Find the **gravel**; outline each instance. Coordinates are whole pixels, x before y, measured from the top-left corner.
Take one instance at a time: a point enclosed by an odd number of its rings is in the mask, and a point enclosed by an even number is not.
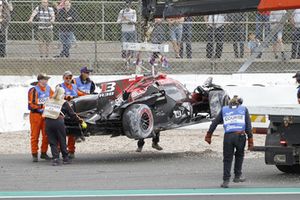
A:
[[[161,133],[160,144],[164,149],[161,153],[176,153],[185,152],[185,155],[196,155],[208,157],[222,157],[222,147],[223,133],[220,131],[216,131],[213,136],[211,145],[209,145],[204,141],[205,131],[203,130],[195,130],[175,129],[177,130],[166,131]],[[124,136],[111,138],[108,136],[90,136],[92,137],[87,137],[85,142],[77,143],[76,146],[76,153],[100,154],[101,153],[125,153],[137,154],[135,151],[137,146],[136,145],[137,141],[128,138]],[[30,133],[27,131],[24,132],[6,133],[0,133],[0,154],[30,154]],[[156,150],[152,149],[151,144],[152,144],[151,139],[145,139],[146,143],[142,152],[152,153],[156,153]],[[264,145],[265,135],[254,135],[254,142],[256,146]],[[246,158],[260,158],[264,156],[264,153],[246,151]]]

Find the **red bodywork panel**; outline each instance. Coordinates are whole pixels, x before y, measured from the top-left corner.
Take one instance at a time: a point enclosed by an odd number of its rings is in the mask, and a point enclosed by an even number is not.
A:
[[[174,84],[184,88],[182,84],[179,82],[173,79],[169,78],[165,75],[161,74],[155,77],[151,76],[136,76],[135,78],[131,78],[114,81],[111,81],[98,84],[99,88],[100,86],[101,91],[99,95],[101,97],[107,97],[111,99],[112,100],[120,98],[123,94],[124,92],[129,93],[130,93],[129,100],[132,101],[142,96],[147,90],[149,86],[153,85],[153,83],[157,82],[157,85],[160,86]]]
[[[261,0],[259,5],[258,6],[258,10],[261,11],[277,10],[294,9],[300,8],[300,0]]]

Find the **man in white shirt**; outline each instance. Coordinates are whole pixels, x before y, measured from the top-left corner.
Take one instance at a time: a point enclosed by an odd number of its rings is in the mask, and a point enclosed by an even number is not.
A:
[[[224,32],[225,28],[224,30],[225,25],[224,24],[226,16],[227,15],[221,14],[217,14],[219,15],[213,15],[205,16],[204,18],[207,23],[208,23],[207,38],[208,44],[207,42],[206,51],[206,57],[209,58],[221,58],[222,53],[223,49],[223,42],[225,33]],[[214,46],[215,42],[216,44],[216,49]],[[215,48],[215,52],[214,50]]]
[[[281,57],[283,60],[287,60],[286,59],[283,46],[283,39],[282,41],[283,33],[283,28],[279,30],[278,30],[274,36],[273,37],[271,42],[273,43],[273,52],[276,60],[277,59],[279,58],[277,53],[278,53],[279,50],[281,53]],[[282,18],[287,12],[286,10],[279,10],[277,11],[271,11],[270,16],[271,29],[272,31],[279,22],[280,24],[280,22]]]
[[[53,8],[49,6],[49,1],[47,0],[41,0],[41,4],[34,9],[28,21],[30,23],[32,23],[36,17],[37,22],[39,22],[38,26],[37,35],[39,42],[39,48],[40,56],[41,58],[46,57],[46,59],[49,55],[49,51],[50,45],[53,40],[53,26],[52,24],[55,20],[55,13]]]
[[[136,25],[137,19],[136,10],[132,9],[131,6],[131,1],[127,0],[126,3],[126,8],[121,10],[119,13],[118,17],[117,22],[122,24],[122,31],[121,42],[136,42],[137,36],[136,29]],[[127,52],[123,50],[122,51],[122,58],[126,58],[134,56],[132,51]]]
[[[291,59],[300,59],[300,9],[296,9],[293,13],[291,18],[291,22],[294,28],[292,38],[292,52]]]

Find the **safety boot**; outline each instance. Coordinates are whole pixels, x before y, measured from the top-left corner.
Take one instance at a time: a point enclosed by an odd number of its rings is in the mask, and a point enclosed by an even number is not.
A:
[[[221,185],[222,188],[228,188],[229,186],[229,181],[227,180],[225,181],[223,181],[223,183]]]
[[[163,150],[163,149],[160,145],[156,143],[152,143],[152,148],[153,148],[159,151]]]
[[[34,162],[38,162],[38,155],[36,154],[32,154],[32,161]]]
[[[245,182],[246,180],[246,178],[241,176],[239,177],[234,177],[233,181],[234,183]]]
[[[68,157],[70,159],[75,159],[75,153],[73,152],[69,152]]]
[[[41,153],[40,158],[46,160],[51,160],[52,158],[47,155],[47,153]]]
[[[71,158],[70,160],[67,156],[66,158],[63,158],[63,163],[64,165],[71,164],[72,160],[71,162]]]
[[[52,160],[52,166],[58,166],[59,164],[59,160],[60,159],[56,158]]]
[[[136,152],[142,152],[143,147],[138,147],[136,150]]]

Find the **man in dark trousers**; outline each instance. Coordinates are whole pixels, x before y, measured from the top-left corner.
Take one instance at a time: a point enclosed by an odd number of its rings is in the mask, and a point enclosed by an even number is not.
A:
[[[205,141],[209,144],[211,144],[212,135],[218,124],[224,123],[223,124],[225,132],[223,146],[223,182],[220,186],[224,188],[228,188],[231,175],[231,168],[234,154],[235,156],[234,172],[235,176],[233,182],[237,183],[240,182],[244,182],[246,179],[242,175],[242,166],[244,158],[244,150],[246,142],[246,133],[248,140],[248,148],[250,151],[253,147],[253,138],[251,124],[250,116],[247,108],[241,105],[243,100],[237,96],[234,96],[230,101],[228,106],[224,106],[217,116],[213,121],[205,137]]]
[[[224,39],[225,31],[225,23],[226,15],[224,14],[218,14],[216,15],[203,16],[206,23],[207,21],[207,42],[208,42],[206,46],[206,57],[209,58],[213,58],[217,59],[221,58],[223,50]]]
[[[193,58],[192,57],[192,24],[193,18],[191,17],[185,17],[185,23],[183,25],[183,29],[182,42],[180,48],[180,57],[183,58],[184,56],[184,42],[186,46],[186,57],[189,59]]]
[[[160,140],[160,134],[159,132],[155,132],[155,136],[152,139],[152,148],[153,148],[159,151],[163,150],[163,148],[158,144]],[[144,139],[139,139],[137,143],[138,148],[137,148],[136,152],[142,152],[143,147],[145,143]]]
[[[66,24],[60,24],[59,27],[59,38],[61,42],[63,47],[59,57],[67,57],[67,59],[70,55],[70,50],[74,37],[74,28],[73,21],[74,23],[77,19],[77,15],[75,9],[71,6],[71,2],[68,0],[69,1],[65,1],[65,5],[64,8],[63,8],[58,11],[58,15],[57,20],[59,22],[68,23]]]
[[[60,150],[62,154],[63,160],[63,164],[70,164],[70,160],[68,154],[66,140],[66,131],[64,122],[64,118],[66,115],[74,122],[81,123],[82,127],[86,129],[86,125],[74,112],[67,101],[64,100],[65,94],[65,90],[58,85],[54,94],[53,98],[47,101],[45,105],[45,109],[43,113],[43,117],[45,117],[46,128],[48,139],[50,145],[53,158],[52,165],[55,166],[59,165],[60,161],[59,160],[59,156],[58,143],[60,146]]]
[[[296,78],[297,83],[300,84],[300,72],[299,70],[293,77],[294,78]],[[297,96],[298,102],[300,105],[300,85],[296,88],[298,89],[297,92]]]
[[[234,14],[230,14],[227,16],[228,20],[229,21],[234,23],[230,25],[230,34],[232,38],[233,43],[233,47],[235,58],[243,58],[244,56],[244,45],[246,38],[246,27],[245,23],[246,19],[246,14],[244,13],[232,13]]]

